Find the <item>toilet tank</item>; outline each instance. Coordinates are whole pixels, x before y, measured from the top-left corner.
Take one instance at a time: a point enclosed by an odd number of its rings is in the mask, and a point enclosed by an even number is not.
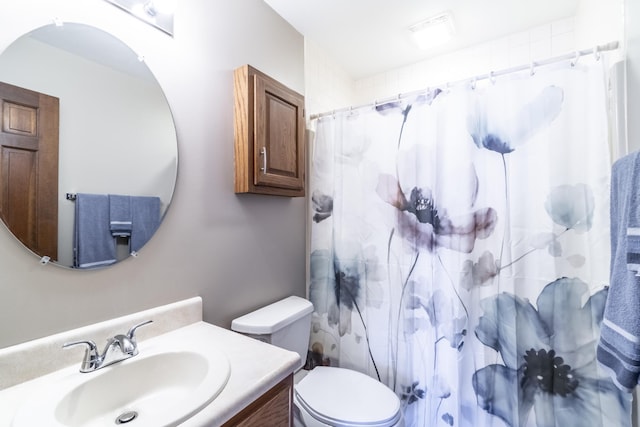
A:
[[[237,318],[232,321],[231,329],[254,338],[288,350],[298,352],[301,361],[297,370],[303,367],[306,361],[310,333],[311,315],[314,306],[308,300],[295,296],[291,296],[282,300],[273,303]]]

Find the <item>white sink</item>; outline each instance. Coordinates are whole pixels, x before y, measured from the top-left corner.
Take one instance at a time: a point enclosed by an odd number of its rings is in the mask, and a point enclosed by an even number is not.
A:
[[[54,426],[75,427],[112,426],[151,427],[176,426],[192,416],[215,399],[225,386],[230,374],[230,366],[226,355],[211,344],[196,342],[190,339],[180,340],[178,330],[150,340],[148,346],[141,342],[139,355],[91,373],[78,373],[78,366],[67,368],[50,375],[45,384],[19,408],[12,422],[12,427]]]

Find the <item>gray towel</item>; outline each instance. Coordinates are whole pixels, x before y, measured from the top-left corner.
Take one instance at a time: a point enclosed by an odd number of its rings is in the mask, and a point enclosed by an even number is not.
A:
[[[601,365],[609,372],[617,386],[630,393],[638,383],[640,375],[640,278],[638,274],[640,262],[640,156],[635,152],[615,161],[612,170],[610,206],[611,240],[610,284],[603,318],[600,338],[597,349],[597,358]]]
[[[109,195],[110,227],[111,234],[115,237],[127,237],[131,235],[132,225],[131,198],[130,196],[118,195]]]
[[[116,251],[115,242],[109,228],[109,200],[106,195],[86,194],[77,194],[75,209],[74,240],[74,268],[92,268],[111,264],[116,261]]]
[[[132,226],[130,246],[132,252],[136,252],[140,250],[154,234],[158,227],[160,222],[160,201],[159,197],[131,196]]]

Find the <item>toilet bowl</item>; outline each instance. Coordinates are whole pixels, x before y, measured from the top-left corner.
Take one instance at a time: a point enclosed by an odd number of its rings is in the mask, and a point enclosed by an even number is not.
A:
[[[294,402],[300,412],[302,420],[306,427],[328,426],[339,427],[354,427],[359,426],[376,427],[399,426],[401,421],[400,402],[396,395],[388,388],[372,378],[359,372],[347,369],[332,367],[316,367],[294,387]]]
[[[330,426],[335,427],[402,427],[403,423],[400,400],[387,386],[364,374],[353,370],[334,367],[315,367],[294,384],[295,425],[310,427]],[[302,368],[305,364],[309,340],[312,305],[308,300],[295,296],[291,296],[233,320],[231,329],[268,343],[296,352],[300,355],[301,362],[296,371]]]

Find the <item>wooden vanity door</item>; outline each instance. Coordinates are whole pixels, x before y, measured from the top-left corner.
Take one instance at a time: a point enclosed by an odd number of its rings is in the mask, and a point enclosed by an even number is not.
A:
[[[230,420],[223,424],[223,427],[289,427],[293,425],[293,374],[291,374],[253,402],[237,414]]]
[[[58,156],[59,134],[59,99],[54,97],[0,82],[0,217],[15,236],[30,249],[40,256],[48,256],[53,260],[57,260],[58,228]]]

